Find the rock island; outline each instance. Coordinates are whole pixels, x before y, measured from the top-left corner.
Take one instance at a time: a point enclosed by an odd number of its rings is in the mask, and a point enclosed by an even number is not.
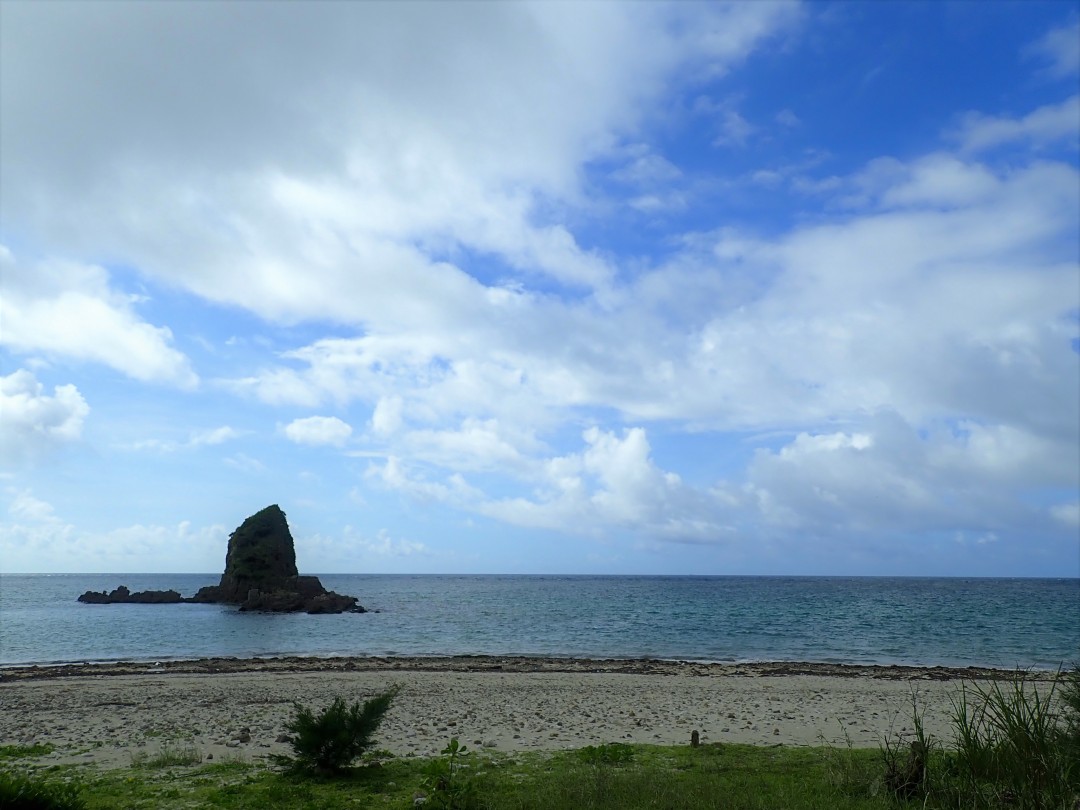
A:
[[[217,603],[238,605],[240,611],[303,612],[314,614],[352,612],[366,612],[356,598],[326,590],[316,576],[300,576],[296,565],[294,540],[289,529],[285,514],[275,503],[249,517],[230,535],[225,568],[218,585],[204,586],[192,597],[184,597],[175,590],[131,592],[123,585],[108,593],[89,591],[78,597],[78,601],[91,604],[135,603],[148,604],[191,603]]]

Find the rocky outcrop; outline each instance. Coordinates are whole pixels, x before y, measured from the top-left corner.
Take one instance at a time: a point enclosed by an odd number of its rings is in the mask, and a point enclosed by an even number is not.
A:
[[[316,576],[299,576],[296,568],[294,543],[284,512],[276,505],[271,505],[248,518],[230,535],[225,570],[218,585],[204,587],[192,598],[192,602],[226,603],[239,605],[241,611],[297,612],[320,613],[365,612],[356,598],[326,591]]]
[[[179,592],[173,590],[159,591],[151,590],[132,593],[126,586],[122,585],[110,592],[101,592],[87,591],[78,597],[78,601],[90,604],[111,604],[115,603],[128,604],[132,603],[141,604],[163,604],[178,603],[186,601]]]
[[[218,584],[201,588],[193,597],[185,598],[175,591],[149,591],[132,594],[123,585],[110,593],[88,592],[79,597],[79,601],[94,604],[139,602],[156,604],[182,602],[235,604],[242,611],[329,613],[366,612],[356,598],[327,591],[316,576],[299,576],[296,565],[294,542],[283,511],[276,505],[271,505],[245,520],[230,536],[226,557],[225,570]]]

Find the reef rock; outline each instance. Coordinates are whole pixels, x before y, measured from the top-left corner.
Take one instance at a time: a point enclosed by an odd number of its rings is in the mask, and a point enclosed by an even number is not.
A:
[[[225,570],[218,585],[203,587],[190,601],[204,603],[226,603],[239,605],[241,611],[295,612],[324,613],[365,612],[355,598],[326,591],[316,576],[299,576],[296,565],[294,542],[283,511],[275,504],[249,517],[230,535]]]
[[[122,585],[110,592],[101,592],[87,591],[78,597],[78,601],[90,604],[107,604],[120,603],[163,604],[178,603],[186,601],[176,590],[156,591],[152,590],[132,593],[126,586]]]

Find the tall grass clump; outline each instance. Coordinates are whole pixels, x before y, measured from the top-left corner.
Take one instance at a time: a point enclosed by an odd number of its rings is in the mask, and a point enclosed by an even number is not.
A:
[[[1041,694],[1026,673],[1020,672],[1009,681],[993,681],[989,685],[963,684],[959,696],[953,700],[953,724],[956,732],[957,770],[968,798],[977,806],[1007,805],[1035,810],[1064,807],[1076,790],[1076,764],[1070,753],[1069,729],[1077,720],[1069,718],[1068,700],[1055,700],[1058,684],[1056,680]],[[1062,693],[1066,695],[1077,689],[1075,674],[1069,673]]]
[[[347,770],[370,746],[373,738],[397,693],[396,688],[362,703],[355,702],[348,706],[340,696],[318,714],[299,704],[294,704],[295,716],[285,727],[289,732],[293,756],[280,756],[276,759],[289,770],[320,775],[335,775]]]
[[[888,794],[901,801],[920,800],[924,807],[1027,810],[1080,810],[1080,668],[1059,672],[1044,689],[1028,672],[1017,671],[1013,677],[988,683],[964,682],[952,700],[953,745],[942,745],[925,733],[915,692],[911,700],[915,734],[910,744],[886,736],[881,748],[884,764],[883,785]]]
[[[884,781],[886,790],[897,799],[907,800],[920,796],[926,797],[930,791],[930,772],[929,765],[931,754],[935,746],[935,741],[925,732],[922,716],[919,711],[917,693],[913,688],[911,695],[912,715],[915,737],[906,748],[899,738],[892,740],[886,735],[881,751],[885,767]]]

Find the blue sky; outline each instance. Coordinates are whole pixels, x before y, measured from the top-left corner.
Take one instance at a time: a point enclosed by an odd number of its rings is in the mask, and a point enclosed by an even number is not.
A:
[[[218,572],[229,532],[252,512],[276,502],[289,514],[302,571],[1080,576],[1080,4],[1063,2],[382,4],[376,3],[2,3],[0,25],[0,570],[7,572]]]

